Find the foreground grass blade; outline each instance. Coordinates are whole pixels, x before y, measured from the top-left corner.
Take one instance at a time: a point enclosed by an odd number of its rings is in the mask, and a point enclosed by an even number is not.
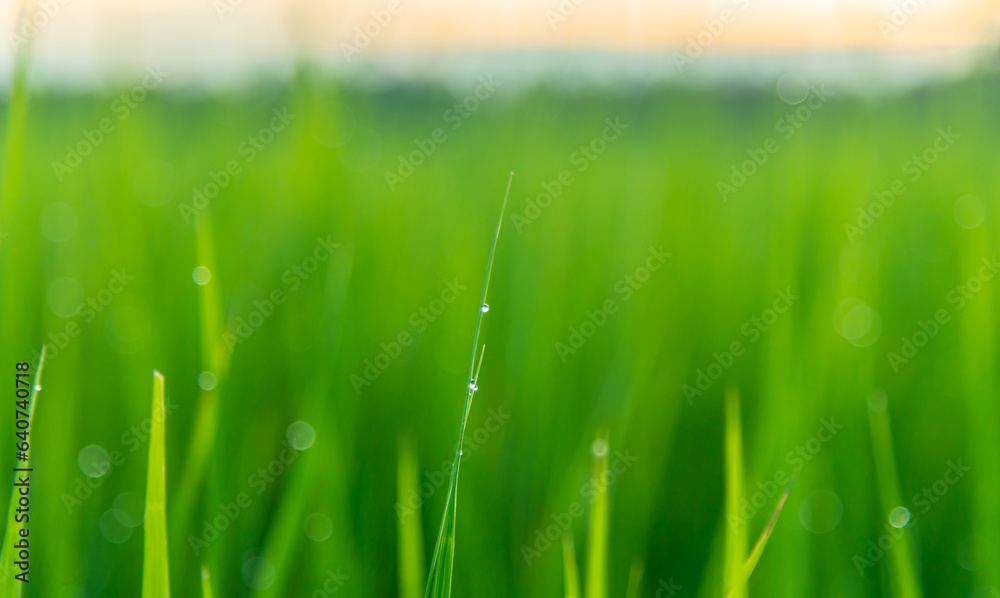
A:
[[[640,598],[642,587],[642,581],[644,570],[644,561],[637,557],[633,561],[630,572],[626,594],[626,598]]]
[[[884,527],[891,510],[902,504],[898,481],[899,477],[893,445],[888,407],[878,410],[869,408],[869,419],[876,466],[878,492],[882,509]],[[904,529],[888,555],[892,595],[902,598],[922,598],[922,591],[916,564],[915,552],[909,535]],[[880,526],[878,533],[884,531]]]
[[[746,584],[742,574],[746,547],[746,527],[742,525],[729,525],[728,521],[735,520],[738,516],[740,498],[744,495],[742,440],[738,391],[731,388],[726,391],[725,402],[725,435],[724,439],[725,465],[725,485],[726,525],[724,571],[724,587],[729,589],[728,595],[732,598],[746,598]]]
[[[202,579],[202,594],[203,598],[214,598],[214,594],[212,588],[210,571],[207,565],[203,564],[201,567]]]
[[[490,276],[500,231],[514,173],[511,172],[501,209],[500,215],[489,255],[482,289],[480,302],[477,306],[478,315],[473,340],[469,374],[466,382],[465,399],[456,452],[450,478],[445,507],[433,557],[425,594],[425,598],[450,598],[453,567],[457,502],[457,484],[465,431],[472,400],[476,390],[476,352],[479,347],[479,337],[484,313],[481,308],[486,302]]]
[[[741,575],[741,584],[745,584],[750,578],[763,553],[772,532],[789,494],[794,481],[794,475],[788,485],[780,497],[769,521],[744,564]]]
[[[0,551],[0,597],[7,598],[20,598],[25,584],[15,577],[20,571],[14,563],[15,545],[20,539],[21,530],[29,521],[18,522],[16,518],[18,502],[18,491],[16,486],[12,486],[9,508],[3,545]],[[26,411],[28,415],[27,440],[29,446],[24,452],[26,456],[24,460],[17,463],[17,468],[30,469],[31,424],[33,423],[36,402],[38,394],[41,388],[41,377],[45,361],[46,349],[43,345],[31,387],[28,407]],[[18,483],[18,472],[15,471],[14,484]],[[28,579],[30,584],[30,575]]]
[[[410,496],[414,493],[419,494],[419,483],[418,464],[412,440],[408,435],[400,438],[397,477],[397,505],[398,563],[398,574],[399,594],[400,598],[419,598],[425,585],[424,576],[424,537],[421,519],[421,508],[419,502],[412,510],[408,509]]]
[[[165,398],[164,391],[165,383],[163,375],[154,370],[151,428],[149,439],[150,444],[144,526],[144,545],[142,598],[166,598],[170,597],[166,521],[165,510],[166,478],[165,451]]]
[[[563,550],[564,572],[565,598],[581,598],[580,593],[579,574],[572,534],[568,532],[563,535]]]
[[[589,515],[585,589],[587,598],[607,598],[608,512],[608,489],[603,480],[607,479],[608,465],[608,457],[610,450],[606,433],[599,433],[592,446],[592,451],[594,458],[592,484],[595,490],[595,494]]]

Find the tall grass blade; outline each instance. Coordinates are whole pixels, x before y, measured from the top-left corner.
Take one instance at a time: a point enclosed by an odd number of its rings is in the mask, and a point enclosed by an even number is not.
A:
[[[572,534],[568,532],[563,535],[563,550],[565,598],[581,598],[580,590],[579,573]]]
[[[869,408],[869,420],[876,467],[878,492],[883,515],[883,526],[887,526],[888,516],[891,510],[902,504],[898,480],[899,476],[893,447],[892,434],[888,406],[880,410]],[[914,548],[909,534],[902,530],[891,551],[887,551],[889,559],[890,583],[893,595],[902,598],[923,598],[919,575],[916,568],[916,560]],[[884,528],[880,527],[878,532],[882,533]]]
[[[726,390],[725,403],[725,431],[724,435],[725,479],[726,531],[724,561],[724,587],[729,588],[728,595],[732,598],[746,598],[746,584],[742,574],[746,550],[747,535],[745,525],[733,525],[728,522],[738,520],[739,502],[744,493],[744,480],[739,397],[737,389],[731,388]]]
[[[594,459],[591,485],[595,491],[588,521],[588,536],[585,589],[587,598],[607,598],[608,587],[607,576],[608,535],[609,522],[608,517],[608,489],[603,480],[607,480],[609,447],[607,433],[599,433],[592,446]]]
[[[0,597],[7,598],[21,598],[25,583],[16,577],[21,572],[15,564],[16,544],[20,539],[21,530],[28,526],[29,521],[17,521],[18,495],[18,487],[12,485],[11,496],[3,545],[0,551]],[[28,414],[27,441],[29,445],[25,451],[26,459],[17,462],[17,467],[26,470],[30,470],[30,445],[32,444],[31,425],[34,420],[35,407],[38,394],[41,388],[41,378],[45,362],[46,348],[43,344],[31,388],[26,413]],[[18,483],[18,474],[23,472],[15,471],[14,484]],[[30,481],[30,471],[28,471],[28,476]],[[30,575],[27,580],[30,584]]]
[[[444,511],[432,562],[425,594],[425,598],[450,598],[453,567],[457,502],[457,484],[465,431],[471,405],[476,390],[476,352],[479,347],[479,337],[484,313],[481,308],[486,302],[490,277],[498,239],[514,173],[511,172],[489,255],[481,293],[481,298],[477,308],[478,315],[473,340],[469,374],[466,382],[464,407],[459,432],[458,442],[454,459]]]
[[[162,374],[154,370],[151,427],[149,439],[150,443],[144,525],[144,547],[142,593],[142,598],[169,598],[169,576],[165,506],[166,484],[165,443],[165,382]]]
[[[214,598],[214,593],[212,589],[212,585],[210,571],[207,565],[203,564],[201,565],[202,583],[202,598]]]
[[[400,598],[420,598],[422,590],[425,586],[424,573],[425,569],[424,536],[421,518],[421,507],[419,503],[412,510],[408,509],[409,499],[415,492],[419,496],[419,481],[418,464],[412,439],[407,434],[400,439],[397,472],[397,503],[399,507],[397,512],[398,556],[398,572],[399,594]]]
[[[644,572],[644,561],[637,556],[633,561],[630,572],[626,594],[626,598],[640,598],[642,587],[642,580]]]
[[[780,497],[768,523],[756,543],[745,563],[741,575],[742,579],[742,583],[746,583],[752,575],[761,557],[789,494],[794,481],[794,475],[788,485]]]

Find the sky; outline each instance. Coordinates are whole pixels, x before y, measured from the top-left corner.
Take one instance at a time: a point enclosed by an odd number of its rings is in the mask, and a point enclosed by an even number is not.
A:
[[[627,55],[630,64],[665,76],[683,71],[683,57],[698,58],[703,64],[739,65],[751,56],[780,60],[864,54],[958,69],[984,50],[995,46],[1000,25],[1000,0],[677,0],[657,2],[638,0],[369,0],[346,2],[319,0],[33,0],[19,19],[20,1],[4,0],[0,12],[0,28],[7,38],[0,48],[0,81],[9,79],[15,49],[32,44],[32,65],[38,81],[87,84],[125,74],[131,76],[156,63],[178,74],[174,81],[217,81],[287,71],[298,57],[348,72],[381,71],[400,74],[434,74],[428,63],[451,65],[468,56],[547,52],[565,56]]]

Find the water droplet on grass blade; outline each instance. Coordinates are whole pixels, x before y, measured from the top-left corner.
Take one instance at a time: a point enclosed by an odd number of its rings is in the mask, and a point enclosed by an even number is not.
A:
[[[315,439],[315,432],[311,425],[303,421],[298,421],[293,423],[287,428],[286,437],[290,445],[297,450],[305,450],[311,447]]]
[[[204,390],[212,390],[216,385],[217,381],[215,376],[210,372],[205,371],[198,375],[198,383],[200,387]]]
[[[469,382],[469,390],[470,388],[473,392],[478,391],[478,387],[474,380]]]
[[[210,281],[211,277],[211,273],[208,268],[203,266],[199,266],[194,269],[192,273],[192,277],[195,282],[200,285],[205,285]]]
[[[488,312],[490,308],[489,305],[484,303],[481,307],[481,311],[482,313],[486,313]]]
[[[895,507],[890,513],[888,518],[891,525],[896,528],[900,528],[905,527],[910,520],[911,515],[908,509],[904,507]]]

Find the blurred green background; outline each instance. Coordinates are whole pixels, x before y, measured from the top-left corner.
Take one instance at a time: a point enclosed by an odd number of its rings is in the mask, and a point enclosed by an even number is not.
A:
[[[321,596],[330,571],[347,576],[339,595],[405,596],[404,559],[422,577],[432,554],[447,487],[432,489],[406,527],[427,556],[399,548],[400,479],[432,483],[454,452],[480,283],[509,171],[516,172],[500,238],[482,339],[488,346],[470,418],[459,494],[454,596],[561,596],[564,591],[560,542],[528,562],[523,552],[574,503],[585,504],[595,434],[607,429],[611,448],[638,458],[611,486],[609,596],[623,596],[633,560],[645,563],[642,596],[666,596],[664,584],[681,585],[679,596],[720,596],[723,517],[722,395],[727,386],[741,391],[747,492],[783,473],[797,474],[792,493],[748,589],[760,596],[890,596],[892,556],[858,569],[896,505],[910,510],[903,530],[925,596],[989,596],[1000,583],[1000,425],[995,278],[958,306],[948,298],[996,252],[1000,81],[992,75],[872,96],[825,83],[834,96],[814,110],[783,101],[772,88],[649,86],[635,88],[522,86],[507,80],[457,123],[446,113],[480,84],[351,86],[305,69],[288,82],[228,93],[154,89],[122,118],[114,103],[133,83],[99,94],[30,92],[23,137],[7,125],[0,249],[0,365],[35,359],[43,342],[57,349],[47,363],[33,428],[33,575],[26,596],[137,596],[142,574],[141,501],[145,491],[151,371],[163,372],[171,411],[167,419],[167,510],[174,595],[199,596],[203,563],[221,596]],[[778,149],[724,202],[716,185],[773,136]],[[897,372],[888,357],[942,308],[951,319]],[[853,241],[844,229],[897,178],[907,190]],[[690,405],[682,392],[736,340],[745,351]],[[869,419],[891,413],[896,469],[878,469]],[[115,127],[60,181],[54,167],[107,117]],[[949,128],[960,136],[915,181],[903,166]],[[438,128],[446,137],[393,191],[385,179]],[[182,209],[232,161],[239,171],[190,223]],[[190,542],[244,493],[250,503],[196,556]],[[556,349],[610,299],[616,310],[563,360]],[[958,460],[972,469],[925,510],[915,500]],[[824,417],[844,426],[803,464],[787,456],[816,437]],[[755,339],[747,331],[786,289],[799,298]],[[251,156],[243,142],[271,124],[276,108],[295,117]],[[577,152],[603,134],[608,118],[628,126],[590,161]],[[545,208],[528,207],[564,170],[573,178]],[[660,247],[671,256],[641,284],[629,280]],[[757,538],[777,500],[772,497],[747,520],[748,536]],[[104,306],[98,297],[118,271],[135,277]],[[587,513],[571,521],[579,557],[586,553]],[[310,263],[319,238],[337,244],[329,258]],[[283,299],[266,318],[252,316],[277,289]],[[799,127],[788,139],[776,123],[797,113]],[[879,484],[898,484],[897,505],[880,498]],[[12,436],[13,407],[4,405],[0,433]],[[15,455],[0,450],[5,489]]]

